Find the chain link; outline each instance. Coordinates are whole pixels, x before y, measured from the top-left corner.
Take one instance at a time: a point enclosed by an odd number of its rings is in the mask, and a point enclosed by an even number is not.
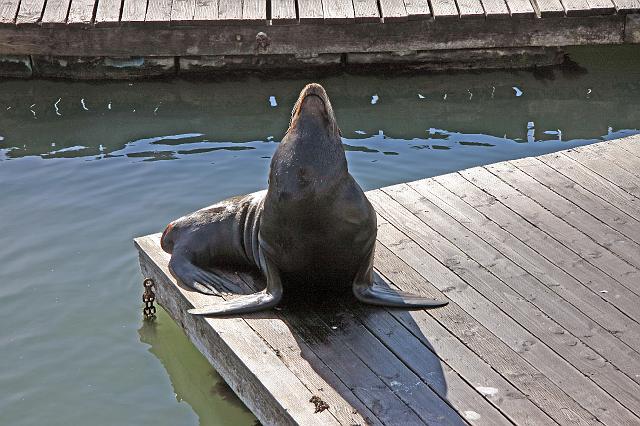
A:
[[[151,320],[155,319],[156,315],[156,307],[154,306],[155,296],[154,291],[153,293],[154,282],[151,278],[147,278],[143,280],[144,292],[142,296],[142,299],[145,305],[143,309],[143,315],[145,320]]]

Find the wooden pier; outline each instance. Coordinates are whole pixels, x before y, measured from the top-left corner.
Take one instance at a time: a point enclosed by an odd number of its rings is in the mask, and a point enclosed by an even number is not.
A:
[[[0,73],[5,75],[90,78],[150,75],[244,69],[296,68],[310,66],[355,66],[376,63],[419,64],[434,69],[517,67],[553,64],[563,58],[546,49],[572,45],[640,43],[640,0],[0,0]],[[93,66],[103,71],[90,73]]]
[[[263,424],[434,424],[530,425],[573,424],[640,425],[640,135],[537,157],[499,163],[367,192],[379,216],[376,269],[398,288],[451,301],[445,308],[410,312],[364,306],[348,300],[310,301],[240,318],[206,318],[189,315],[186,309],[203,305],[208,298],[178,286],[166,267],[170,257],[159,248],[159,234],[136,238],[143,275],[154,279],[159,302]],[[248,293],[264,284],[245,274],[227,274]]]

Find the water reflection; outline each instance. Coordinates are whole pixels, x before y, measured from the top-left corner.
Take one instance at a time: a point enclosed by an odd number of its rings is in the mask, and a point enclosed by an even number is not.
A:
[[[188,340],[184,333],[173,321],[163,309],[159,309],[156,321],[150,322],[144,322],[138,331],[141,342],[149,345],[149,351],[158,358],[168,373],[177,401],[189,404],[199,418],[200,426],[251,424],[256,418],[246,409],[244,405],[204,357]]]
[[[371,137],[381,134],[406,146],[414,140],[423,146],[439,136],[456,143],[456,135],[463,135],[468,143],[492,143],[491,138],[501,138],[503,143],[597,140],[607,135],[609,127],[617,132],[640,127],[640,53],[622,45],[618,48],[573,49],[571,56],[580,66],[529,71],[496,71],[481,73],[436,74],[388,78],[335,76],[322,80],[331,96],[347,145],[364,147],[361,152],[377,153],[367,142]],[[258,141],[268,143],[280,140],[287,126],[290,106],[305,80],[260,80],[250,78],[240,81],[208,82],[181,81],[74,83],[50,81],[12,81],[0,83],[0,106],[1,158],[16,158],[35,155],[50,158],[82,157],[102,159],[125,154],[134,146],[139,157],[147,144],[157,145],[147,151],[149,159],[180,158],[185,155],[212,152],[213,143],[223,143],[221,150]],[[201,147],[183,146],[179,154],[166,145],[182,145],[188,142]],[[401,149],[377,150],[414,155]]]

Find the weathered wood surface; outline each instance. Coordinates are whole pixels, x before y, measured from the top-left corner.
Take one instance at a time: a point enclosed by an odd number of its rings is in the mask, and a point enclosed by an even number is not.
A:
[[[294,55],[361,52],[398,52],[441,50],[583,45],[588,44],[619,44],[638,39],[636,26],[630,25],[627,35],[625,21],[636,22],[618,14],[605,16],[485,19],[484,15],[471,19],[441,19],[459,14],[454,1],[440,0],[432,2],[435,19],[411,19],[408,9],[396,8],[395,22],[365,22],[376,10],[361,1],[359,9],[338,7],[323,10],[323,22],[317,22],[313,17],[309,23],[269,25],[251,20],[251,25],[243,25],[240,18],[245,11],[226,3],[210,0],[176,0],[175,5],[169,0],[123,0],[120,25],[113,21],[116,15],[110,14],[98,4],[95,25],[86,26],[87,15],[77,15],[83,26],[67,25],[70,0],[50,0],[46,3],[41,25],[0,25],[0,54],[15,55],[87,56],[170,56],[287,54]],[[499,3],[488,9],[487,16],[504,16],[508,7],[512,15],[528,16],[531,11],[519,0],[508,0],[504,7]],[[291,1],[280,0],[269,3],[280,20],[292,20]],[[465,0],[461,12],[466,16],[481,14],[482,2]],[[268,43],[259,46],[255,37],[261,31],[268,36]],[[33,11],[27,12],[25,7],[24,23],[35,20]],[[415,1],[410,13],[420,13]],[[310,13],[318,13],[317,9],[304,9]],[[344,24],[330,25],[340,19]],[[255,12],[247,8],[247,14]],[[186,21],[191,25],[180,25]]]
[[[137,238],[143,276],[154,278],[158,300],[258,418],[266,424],[532,424],[592,424],[625,425],[640,424],[640,208],[640,135],[537,157],[505,162],[372,191],[367,194],[379,216],[376,269],[398,288],[449,300],[449,306],[435,310],[410,312],[359,305],[350,300],[286,304],[273,311],[225,319],[193,317],[185,309],[207,303],[211,299],[178,286],[166,267],[170,257],[159,248],[159,234]],[[242,273],[227,273],[243,294],[263,287],[262,279]],[[315,414],[312,395],[328,403],[329,409]]]

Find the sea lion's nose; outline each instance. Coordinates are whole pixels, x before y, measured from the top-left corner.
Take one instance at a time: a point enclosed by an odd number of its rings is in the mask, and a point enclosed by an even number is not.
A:
[[[302,104],[301,113],[315,113],[324,112],[326,108],[323,100],[319,96],[315,95],[307,95],[304,99]]]

